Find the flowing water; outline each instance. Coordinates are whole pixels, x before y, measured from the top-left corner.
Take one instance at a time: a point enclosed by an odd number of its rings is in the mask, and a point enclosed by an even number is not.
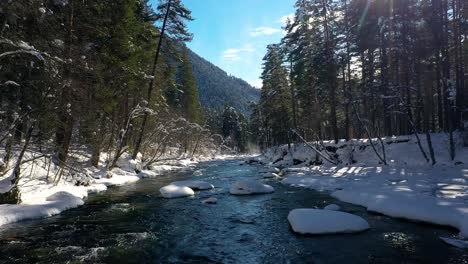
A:
[[[257,166],[240,165],[240,160],[204,162],[192,169],[165,175],[154,179],[145,179],[130,185],[112,188],[104,193],[90,196],[84,206],[46,219],[27,221],[8,225],[0,228],[0,263],[299,263],[468,263],[468,251],[455,248],[443,243],[438,237],[456,235],[456,230],[431,225],[419,224],[369,213],[364,208],[340,202],[323,193],[283,185],[275,180],[267,180],[277,191],[272,194],[240,197],[229,195],[229,188],[236,180],[259,178]],[[346,211],[364,217],[372,225],[369,231],[353,235],[301,236],[294,234],[289,227],[287,216],[290,210],[296,208],[320,208],[330,203],[337,203]],[[165,199],[160,197],[158,189],[173,180],[194,179],[208,181],[215,185],[215,190],[199,192],[193,198]],[[209,197],[218,197],[218,205],[205,205],[200,202]]]

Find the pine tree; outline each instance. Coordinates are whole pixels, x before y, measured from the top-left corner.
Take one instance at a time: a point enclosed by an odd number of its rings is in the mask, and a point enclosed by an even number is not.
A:
[[[283,60],[280,53],[279,45],[272,44],[267,47],[268,51],[264,58],[263,71],[262,75],[263,85],[261,97],[259,105],[261,113],[263,117],[264,125],[267,129],[266,138],[261,139],[268,145],[274,145],[278,144],[289,143],[289,131],[291,127],[291,100],[289,91],[288,73],[286,69],[283,65]]]
[[[152,69],[150,75],[154,78],[150,78],[149,85],[147,92],[147,104],[151,105],[153,94],[154,82],[159,59],[163,43],[166,38],[176,41],[189,41],[192,39],[192,35],[187,31],[187,27],[184,21],[190,21],[194,19],[191,16],[191,11],[184,7],[180,0],[161,0],[161,1],[157,8],[156,20],[162,22],[160,34],[157,45]],[[143,138],[148,118],[148,114],[145,113],[135,145],[132,156],[134,160],[138,154]]]

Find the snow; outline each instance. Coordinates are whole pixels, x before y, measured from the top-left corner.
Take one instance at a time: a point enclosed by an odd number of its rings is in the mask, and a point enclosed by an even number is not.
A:
[[[19,185],[22,203],[17,205],[0,205],[0,226],[11,223],[24,220],[46,217],[58,214],[65,210],[78,207],[84,204],[88,194],[101,192],[106,190],[112,186],[118,186],[133,183],[145,177],[155,177],[168,171],[185,168],[181,164],[191,166],[198,161],[184,160],[177,162],[177,166],[165,165],[165,164],[153,166],[151,170],[144,170],[137,174],[136,169],[142,168],[141,155],[135,161],[130,159],[127,154],[117,163],[123,167],[114,168],[108,172],[104,163],[104,152],[99,168],[92,167],[88,165],[79,168],[82,174],[71,177],[67,174],[62,177],[55,186],[54,179],[59,167],[50,162],[49,158],[32,159],[39,154],[32,151],[27,151],[23,160],[33,160],[22,165],[21,168],[23,172]],[[6,193],[11,187],[11,181],[10,172],[5,176],[0,178],[0,193]],[[72,158],[87,165],[87,156],[75,153]],[[10,162],[14,165],[14,159]]]
[[[370,211],[384,214],[393,217],[454,227],[460,231],[459,235],[463,238],[468,238],[468,166],[464,164],[458,164],[456,161],[468,161],[468,149],[457,145],[457,155],[455,161],[450,161],[445,134],[433,134],[434,149],[436,153],[437,163],[434,167],[425,162],[413,137],[393,137],[385,140],[391,144],[386,144],[386,152],[389,162],[388,166],[380,165],[375,155],[369,147],[357,149],[352,155],[358,163],[335,166],[328,164],[320,166],[290,165],[281,171],[285,178],[282,183],[298,187],[304,187],[327,192],[335,198],[342,201],[362,206]],[[288,164],[291,157],[312,160],[315,156],[299,145],[293,148],[292,152],[283,157],[283,161]],[[265,158],[272,162],[277,160],[284,154],[276,149],[269,149]],[[364,140],[355,140],[356,144],[363,146],[368,143]],[[343,158],[346,148],[338,149],[339,156]],[[287,148],[279,147],[287,151]]]
[[[191,196],[195,195],[194,191],[191,188],[184,186],[171,185],[173,184],[162,187],[159,190],[161,194],[164,198],[179,198],[184,197]]]
[[[333,197],[342,201],[366,207],[370,211],[381,213],[389,216],[430,223],[451,226],[459,229],[461,237],[468,237],[468,187],[468,169],[458,169],[436,168],[424,170],[415,170],[376,167],[351,167],[335,168],[314,167],[305,169],[302,173],[295,173],[288,176],[282,183],[289,184],[294,186],[311,188],[321,191],[328,191]]]
[[[288,220],[294,232],[302,234],[310,234],[315,235],[326,234],[349,233],[361,232],[370,228],[367,221],[360,217],[349,213],[316,209],[295,209],[290,212],[288,216]]]
[[[211,184],[207,182],[201,181],[192,180],[189,180],[185,181],[180,181],[172,182],[171,185],[181,186],[185,186],[195,190],[205,190],[214,189],[214,186]]]
[[[253,181],[238,181],[230,188],[230,193],[234,195],[242,195],[261,194],[272,193],[274,192],[274,188],[272,186],[260,183]]]
[[[458,239],[443,237],[441,237],[439,238],[448,244],[449,244],[455,247],[462,249],[468,249],[468,241]]]
[[[6,81],[3,85],[9,86],[7,85],[13,86],[20,87],[20,86],[17,82],[9,80],[10,81]]]
[[[117,161],[116,165],[121,169],[130,172],[135,172],[135,171],[139,172],[142,170],[141,155],[136,155],[138,156],[136,160],[133,160],[129,154],[125,153],[126,154],[123,154],[121,158]]]
[[[81,199],[68,192],[60,191],[46,198],[46,201],[70,201],[79,199]]]
[[[341,207],[335,204],[331,204],[326,206],[322,209],[326,210],[335,211],[340,211],[341,209]]]
[[[80,199],[76,199],[74,200],[70,199],[63,201],[49,201],[38,204],[32,205],[28,204],[12,205],[0,205],[0,225],[2,225],[27,219],[32,219],[36,218],[52,216],[61,213],[62,211],[80,206],[84,204],[84,201]]]
[[[394,166],[429,166],[428,162],[424,159],[418,146],[416,138],[413,134],[409,136],[404,136],[381,138],[385,143],[385,148],[388,164]],[[337,148],[336,153],[343,164],[350,164],[350,159],[370,165],[377,166],[380,162],[371,147],[368,139],[353,139],[348,141],[340,140],[336,145],[334,141],[322,141],[325,147]],[[268,149],[262,158],[256,158],[259,160],[267,160],[271,162],[268,166],[282,167],[293,166],[294,161],[309,164],[315,161],[316,153],[305,144],[292,144],[291,147],[284,145]],[[448,135],[441,133],[431,135],[435,154],[438,165],[453,165],[454,161],[450,160],[448,144]],[[465,161],[467,149],[460,149],[456,160]],[[423,147],[428,155],[429,153],[425,135],[419,135]],[[377,138],[372,139],[380,154],[382,150]],[[456,144],[461,145],[462,140],[460,135],[456,135]],[[324,165],[332,165],[325,160]],[[323,152],[324,156],[328,154]],[[317,142],[312,142],[313,145]]]
[[[143,178],[153,178],[158,176],[160,175],[156,172],[151,170],[144,170],[139,173],[138,172],[138,177]]]
[[[202,201],[203,204],[216,204],[218,200],[217,198],[211,197],[213,198],[209,198]]]

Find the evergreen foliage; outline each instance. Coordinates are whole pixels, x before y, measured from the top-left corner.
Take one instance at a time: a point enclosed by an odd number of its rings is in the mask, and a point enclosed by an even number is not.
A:
[[[291,97],[283,96],[282,102],[290,104],[290,109],[284,109],[284,117],[290,115],[291,122],[288,127],[298,131],[306,140],[351,138],[387,136],[426,132],[429,146],[431,141],[429,132],[447,131],[451,157],[455,155],[455,130],[464,130],[468,119],[468,86],[466,82],[468,55],[468,5],[464,0],[297,0],[294,18],[288,21],[285,27],[286,34],[278,46],[282,68],[286,68],[288,72],[281,74],[288,84]],[[262,77],[265,85],[261,100],[254,112],[253,122],[260,134],[257,140],[265,146],[285,142],[285,128],[277,127],[272,119],[281,104],[269,98],[269,91],[276,85],[283,87],[278,80],[271,83],[272,76],[267,70]],[[269,48],[266,61],[271,63],[271,48]],[[266,62],[265,70],[271,69]]]

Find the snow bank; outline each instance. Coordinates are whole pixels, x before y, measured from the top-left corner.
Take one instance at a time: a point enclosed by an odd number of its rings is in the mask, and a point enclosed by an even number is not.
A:
[[[238,181],[230,188],[230,193],[234,195],[242,195],[259,194],[272,193],[274,192],[274,188],[272,186],[252,181]]]
[[[171,185],[181,186],[181,187],[185,186],[195,190],[205,190],[214,189],[214,186],[211,184],[207,182],[203,181],[189,180],[185,180],[187,181],[180,181],[172,182]]]
[[[84,204],[84,200],[77,198],[75,199],[69,199],[62,201],[51,201],[45,202],[41,204],[37,204],[29,205],[31,204],[9,205],[0,205],[0,226],[3,225],[19,221],[28,219],[32,219],[52,216],[61,213],[62,211],[80,206]]]
[[[310,234],[314,235],[325,234],[350,233],[361,232],[369,229],[369,225],[367,221],[358,216],[347,213],[334,211],[314,209],[293,209],[288,216],[288,220],[294,232],[302,234]]]
[[[353,139],[348,141],[340,140],[337,144],[333,141],[324,141],[323,145],[327,148],[329,153],[322,152],[325,155],[337,155],[342,164],[354,164],[359,163],[369,166],[378,166],[381,162],[375,154],[368,139]],[[413,134],[408,136],[388,137],[382,139],[384,143],[387,160],[388,164],[392,165],[407,166],[431,166],[424,158],[418,146],[416,137]],[[284,167],[301,164],[311,164],[315,162],[317,154],[311,148],[304,144],[291,144],[291,146],[283,145],[268,149],[259,160],[269,161],[268,166]],[[455,133],[455,139],[457,147],[457,156],[454,162],[452,161],[449,154],[448,136],[443,133],[435,133],[431,135],[433,147],[438,164],[453,165],[457,162],[468,162],[468,148],[462,148],[460,143],[462,139],[460,134]],[[428,155],[428,147],[425,135],[419,135],[423,147]],[[378,139],[372,139],[378,151],[382,154],[382,148]],[[324,160],[324,165],[333,165]],[[317,142],[311,142],[314,146]]]
[[[364,206],[367,210],[384,214],[393,217],[401,218],[431,223],[441,225],[451,226],[457,228],[461,231],[460,235],[464,237],[468,237],[468,204],[429,196],[423,196],[412,194],[390,192],[363,190],[357,192],[354,190],[343,190],[333,192],[332,196],[342,201]]]
[[[462,237],[468,238],[468,164],[468,148],[463,147],[456,135],[456,157],[454,161],[450,159],[447,134],[431,134],[437,163],[434,167],[424,159],[414,135],[384,138],[388,166],[381,165],[370,145],[369,140],[365,139],[335,142],[329,141],[323,142],[330,153],[336,154],[342,163],[337,166],[325,162],[320,166],[310,166],[315,161],[316,155],[310,148],[303,144],[295,144],[290,148],[286,145],[269,149],[262,158],[269,161],[268,166],[282,166],[282,183],[295,186],[330,192],[332,196],[342,201],[366,207],[368,210],[394,217],[454,227],[459,229]],[[421,135],[423,148],[428,151],[425,135]],[[378,151],[382,151],[380,144],[376,144]],[[377,139],[372,140],[378,143]]]
[[[89,193],[95,193],[107,190],[109,186],[123,185],[135,182],[145,177],[154,177],[162,174],[168,171],[182,168],[181,163],[187,166],[192,165],[197,161],[182,160],[178,162],[178,166],[162,165],[153,166],[153,170],[147,170],[141,171],[137,176],[137,172],[141,169],[141,155],[139,155],[136,161],[130,159],[128,155],[125,155],[118,161],[117,165],[122,167],[113,168],[110,172],[106,170],[102,159],[100,168],[90,167],[79,168],[85,174],[72,176],[65,174],[57,185],[53,185],[54,177],[60,168],[49,161],[47,158],[33,159],[37,153],[31,152],[26,152],[24,160],[32,159],[33,161],[23,164],[21,168],[24,173],[20,181],[19,186],[22,203],[18,205],[0,205],[0,226],[6,224],[23,220],[46,217],[58,214],[65,210],[77,207],[83,205],[85,199]],[[8,174],[6,177],[0,178],[0,193],[6,193],[11,187],[11,181]],[[86,155],[76,154],[72,157],[83,164],[87,164],[88,157]],[[92,177],[85,177],[84,175],[89,175]]]
[[[460,235],[468,238],[468,171],[467,167],[455,166],[451,167],[445,166],[429,168],[401,168],[389,166],[385,167],[338,167],[317,166],[311,167],[297,168],[281,182],[295,186],[330,192],[332,196],[342,201],[366,207],[368,210],[394,217],[455,227],[460,230]]]
[[[179,198],[184,197],[191,196],[195,195],[194,191],[190,188],[185,186],[169,185],[168,185],[159,189],[159,190],[161,194],[164,198]]]
[[[455,247],[463,249],[468,249],[468,241],[456,239],[444,237],[441,237],[439,238],[448,244],[449,244]]]

